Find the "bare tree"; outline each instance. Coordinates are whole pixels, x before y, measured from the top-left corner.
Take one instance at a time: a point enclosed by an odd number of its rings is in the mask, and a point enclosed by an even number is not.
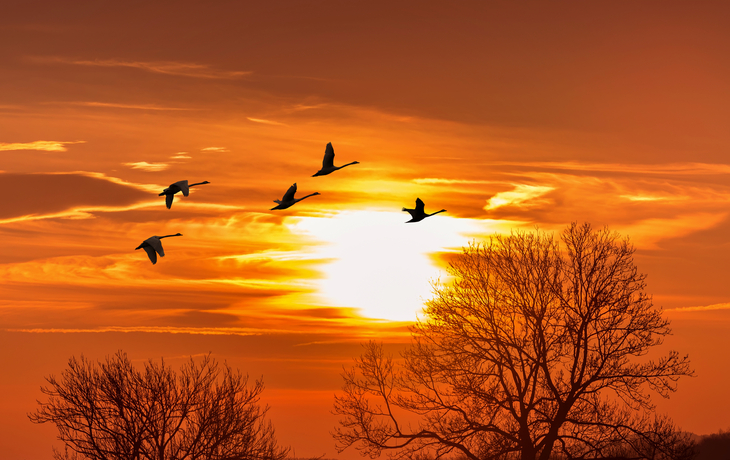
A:
[[[386,450],[393,458],[413,458],[417,453],[430,452],[438,458],[448,456],[472,459],[670,459],[691,458],[692,444],[665,418],[657,417],[650,399],[652,391],[664,397],[675,391],[678,377],[691,374],[688,358],[671,351],[665,356],[647,360],[646,354],[670,333],[669,325],[644,291],[646,276],[638,272],[633,260],[634,248],[616,233],[573,224],[562,233],[563,248],[551,235],[540,231],[493,237],[483,244],[471,244],[450,266],[448,273],[454,279],[450,285],[434,284],[434,298],[426,303],[425,318],[412,327],[413,342],[397,362],[373,341],[365,346],[365,352],[344,375],[344,393],[335,397],[334,412],[342,417],[334,435],[340,450],[353,446],[374,458]]]
[[[70,359],[68,369],[58,378],[51,376],[47,378],[48,385],[40,390],[49,397],[47,402],[39,402],[40,408],[28,416],[33,423],[54,422],[59,429],[59,438],[67,446],[64,452],[53,451],[56,459],[133,460],[233,460],[279,460],[286,457],[288,450],[278,447],[272,425],[264,419],[267,408],[258,404],[264,383],[259,379],[249,386],[247,377],[225,365],[221,368],[209,355],[196,364],[192,358],[177,373],[163,360],[159,363],[147,361],[141,370],[133,366],[126,354],[121,351],[98,365],[82,357]]]

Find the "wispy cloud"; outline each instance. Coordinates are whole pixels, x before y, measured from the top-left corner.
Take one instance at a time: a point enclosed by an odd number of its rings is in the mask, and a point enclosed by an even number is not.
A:
[[[89,60],[58,57],[33,57],[32,61],[43,63],[60,63],[85,66],[102,67],[122,67],[138,69],[154,73],[198,78],[213,79],[238,79],[252,74],[252,71],[232,71],[216,69],[204,64],[169,61],[130,61],[114,59]]]
[[[224,147],[207,147],[201,149],[201,152],[228,152],[229,150],[228,148]]]
[[[667,174],[676,175],[697,175],[730,174],[730,165],[718,163],[675,163],[653,164],[615,164],[571,162],[526,162],[522,163],[506,162],[489,162],[482,164],[490,166],[513,166],[523,169],[538,169],[574,171],[608,172],[663,175]]]
[[[142,162],[138,162],[124,163],[124,165],[128,166],[134,169],[138,169],[151,172],[160,171],[168,168],[169,165],[165,163],[149,163],[144,161]]]
[[[116,103],[96,102],[90,101],[92,102],[73,102],[70,104],[75,105],[91,107],[110,108],[130,109],[139,110],[168,111],[184,111],[197,110],[192,108],[168,107],[149,104],[128,104]]]
[[[35,142],[23,143],[0,143],[0,151],[32,150],[52,152],[63,152],[67,151],[66,145],[73,144],[85,143],[85,141],[71,141],[67,142],[59,141],[33,141]]]
[[[279,122],[263,119],[262,119],[247,117],[248,120],[252,122],[270,125],[281,126],[287,126],[286,124]]]
[[[639,194],[637,195],[620,195],[620,197],[626,199],[630,201],[640,201],[638,202],[647,201],[658,201],[681,200],[686,200],[690,197],[675,197],[669,196],[647,195]]]
[[[170,157],[173,159],[188,159],[193,158],[187,153],[189,152],[178,152],[172,156]]]
[[[154,333],[177,334],[216,335],[259,335],[263,331],[251,328],[225,327],[205,328],[207,327],[172,327],[140,326],[122,327],[107,327],[80,329],[62,329],[58,328],[48,329],[43,328],[29,329],[9,329],[9,331],[31,333],[94,333],[117,332],[141,332]],[[272,332],[267,330],[268,333]]]
[[[494,181],[480,180],[453,179],[435,178],[418,178],[411,181],[415,183],[423,185],[435,185],[444,184],[448,185],[455,184],[490,184],[495,183]]]
[[[159,201],[155,200],[124,206],[100,206],[78,207],[58,212],[43,214],[31,214],[4,219],[0,219],[0,224],[4,224],[42,220],[55,218],[76,220],[87,219],[91,219],[95,217],[95,213],[106,212],[120,212],[141,209],[149,207],[159,206]]]
[[[650,218],[623,225],[615,225],[616,229],[623,234],[630,235],[632,242],[638,247],[645,249],[657,249],[659,242],[666,239],[683,237],[699,231],[709,229],[718,225],[727,218],[728,213],[697,213],[678,215],[666,218]]]
[[[522,184],[517,184],[514,189],[510,191],[500,192],[490,198],[484,208],[486,210],[490,210],[509,205],[516,206],[535,204],[530,202],[555,189],[554,187],[546,186],[537,186]]]
[[[697,306],[685,307],[669,309],[663,310],[666,312],[688,312],[705,311],[722,310],[726,310],[730,309],[730,303],[721,303],[704,306]]]
[[[56,172],[48,173],[46,174],[63,175],[71,175],[76,174],[108,181],[113,183],[132,187],[147,192],[157,193],[163,186],[155,184],[142,184],[126,181],[122,179],[107,175],[103,173],[86,171],[73,171],[69,172]]]
[[[321,257],[313,253],[307,253],[300,251],[288,251],[266,250],[254,253],[219,256],[215,258],[222,260],[233,260],[244,263],[244,262],[259,261],[275,261],[279,262],[284,261],[294,261],[317,260],[321,259]]]

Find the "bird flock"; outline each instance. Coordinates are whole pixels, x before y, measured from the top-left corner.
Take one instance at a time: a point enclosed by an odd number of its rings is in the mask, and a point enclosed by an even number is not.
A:
[[[209,184],[209,181],[188,184],[188,180],[182,180],[172,184],[163,190],[158,196],[165,196],[165,202],[167,209],[171,209],[175,194],[180,193],[185,197],[189,196],[190,187]],[[135,250],[144,249],[153,265],[156,264],[158,255],[163,258],[165,254],[160,240],[164,238],[182,236],[181,232],[173,235],[153,236],[146,239]],[[312,177],[324,176],[351,165],[360,164],[356,161],[339,166],[334,166],[334,149],[330,141],[326,146],[321,169],[315,173]],[[273,200],[277,205],[270,210],[276,210],[286,209],[309,197],[319,195],[319,191],[299,198],[294,197],[297,191],[297,184],[293,183],[285,193],[281,200]],[[429,214],[425,213],[425,204],[420,198],[416,198],[416,205],[414,209],[402,208],[402,211],[410,213],[411,219],[405,223],[412,223],[419,222],[426,218],[445,211],[445,209]]]

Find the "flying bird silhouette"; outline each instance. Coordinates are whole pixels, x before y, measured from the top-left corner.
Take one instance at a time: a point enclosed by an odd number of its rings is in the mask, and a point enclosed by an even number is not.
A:
[[[175,193],[182,192],[183,196],[187,197],[189,194],[189,188],[194,186],[207,184],[211,183],[209,181],[205,181],[188,185],[188,180],[182,180],[172,184],[161,193],[157,196],[166,196],[166,205],[169,210],[172,205]]]
[[[408,209],[403,206],[402,211],[407,211],[411,215],[412,219],[406,222],[407,223],[418,222],[426,218],[442,212],[446,212],[445,209],[429,214],[425,214],[425,206],[423,201],[419,198],[416,199],[416,209]]]
[[[320,195],[320,193],[316,192],[298,199],[295,199],[294,196],[297,190],[297,185],[295,182],[287,191],[283,196],[282,200],[272,200],[279,205],[270,210],[284,209],[288,208],[298,202],[303,200],[308,197],[316,195]]]
[[[157,253],[161,258],[165,256],[163,247],[160,240],[167,237],[184,236],[180,233],[172,235],[158,236],[153,236],[143,241],[135,250],[144,249],[153,265],[157,263]]]
[[[312,176],[313,177],[327,175],[335,171],[343,168],[347,166],[360,163],[356,161],[337,167],[333,165],[335,155],[333,147],[331,142],[327,144],[322,164],[322,169]]]

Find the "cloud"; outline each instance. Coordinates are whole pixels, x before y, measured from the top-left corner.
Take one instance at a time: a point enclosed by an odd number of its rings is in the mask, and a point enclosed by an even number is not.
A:
[[[165,163],[159,163],[137,162],[130,163],[125,163],[123,164],[130,167],[133,169],[138,169],[146,171],[151,172],[161,171],[168,168],[169,165]]]
[[[730,165],[726,164],[698,163],[691,162],[683,163],[643,164],[612,164],[572,162],[526,162],[522,163],[504,162],[496,162],[482,163],[486,166],[514,166],[520,169],[529,169],[534,170],[539,169],[573,171],[606,172],[661,175],[701,175],[730,174]]]
[[[115,103],[95,102],[72,102],[71,105],[76,105],[92,107],[113,108],[160,111],[183,111],[198,110],[191,108],[169,107],[160,106],[149,104],[127,104]]]
[[[614,226],[623,234],[629,235],[633,243],[640,248],[649,249],[657,249],[659,242],[666,239],[683,237],[699,231],[709,229],[718,225],[727,218],[728,213],[697,213],[678,215],[666,218],[649,218],[625,225]]]
[[[126,181],[122,179],[106,175],[98,172],[82,171],[73,171],[71,172],[59,172],[45,173],[51,175],[80,175],[97,179],[101,179],[113,183],[134,188],[143,191],[157,194],[163,186],[156,184],[142,184]]]
[[[11,332],[40,333],[80,333],[131,332],[162,333],[169,334],[188,334],[211,335],[261,335],[261,330],[250,328],[226,327],[197,327],[135,326],[127,327],[121,326],[119,327],[106,327],[79,329],[70,328],[66,329],[53,328],[13,329],[7,329]]]
[[[686,312],[705,311],[726,310],[730,310],[730,303],[720,303],[704,306],[697,306],[685,307],[669,309],[663,310],[666,312]]]
[[[228,152],[229,150],[228,148],[224,147],[207,147],[201,149],[201,152]]]
[[[188,152],[178,152],[172,156],[170,157],[173,159],[190,159],[193,157],[189,156]]]
[[[36,62],[45,63],[60,63],[85,66],[102,67],[120,67],[133,68],[154,73],[208,79],[238,79],[252,74],[252,71],[230,71],[215,69],[207,65],[203,64],[169,61],[127,61],[115,59],[90,60],[76,59],[71,59],[59,57],[36,57],[30,59]]]
[[[680,197],[664,196],[652,195],[638,194],[636,195],[620,195],[620,197],[626,199],[630,201],[637,201],[641,202],[652,201],[650,202],[658,201],[681,200],[686,200],[690,197]]]
[[[543,204],[545,200],[540,200],[539,203],[530,203],[535,199],[555,189],[554,187],[546,186],[537,186],[522,184],[517,184],[514,189],[510,191],[500,192],[490,198],[484,208],[486,210],[490,210],[505,206],[520,206],[524,204],[528,205]]]
[[[0,196],[13,198],[5,201],[0,209],[0,223],[53,216],[62,217],[88,217],[88,212],[72,211],[76,208],[85,207],[124,207],[133,206],[150,196],[137,188],[102,179],[79,174],[7,174],[0,174]]]
[[[66,145],[73,144],[85,143],[85,141],[36,141],[28,143],[0,143],[0,151],[30,150],[34,150],[52,152],[63,152],[67,151]]]
[[[490,184],[495,183],[494,181],[480,180],[451,179],[437,178],[418,178],[411,181],[417,184],[428,185],[435,185],[444,184],[448,185],[455,184]]]
[[[0,111],[16,111],[21,110],[24,108],[22,106],[16,105],[4,105],[0,104]]]
[[[252,122],[271,125],[280,126],[287,126],[286,124],[278,122],[262,119],[247,117],[248,120]]]

